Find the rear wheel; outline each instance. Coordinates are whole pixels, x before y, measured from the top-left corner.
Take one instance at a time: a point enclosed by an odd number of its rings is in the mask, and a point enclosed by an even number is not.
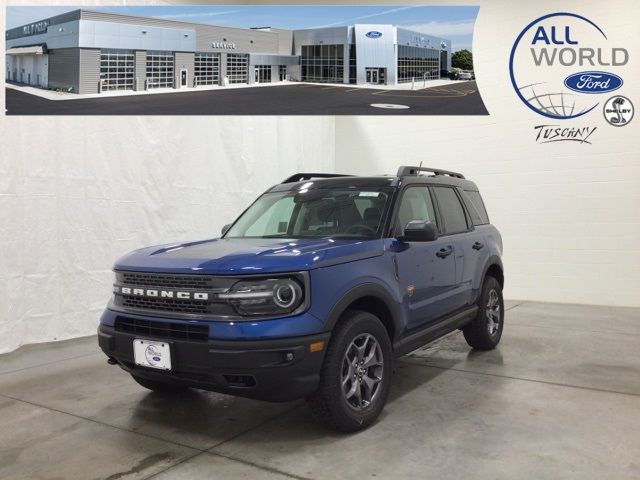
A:
[[[391,383],[392,363],[391,343],[387,331],[379,319],[372,314],[362,311],[349,311],[338,325],[332,336],[326,355],[321,373],[319,390],[307,399],[315,418],[339,431],[346,432],[354,432],[365,428],[375,420],[385,405]]]
[[[468,344],[475,349],[480,350],[490,350],[496,347],[501,339],[504,323],[504,305],[501,286],[495,277],[487,276],[484,281],[478,304],[478,311],[474,320],[463,328],[463,334]]]
[[[153,380],[134,375],[132,374],[133,379],[139,384],[144,387],[155,392],[160,393],[168,394],[181,392],[186,391],[189,387],[174,384],[157,380]]]

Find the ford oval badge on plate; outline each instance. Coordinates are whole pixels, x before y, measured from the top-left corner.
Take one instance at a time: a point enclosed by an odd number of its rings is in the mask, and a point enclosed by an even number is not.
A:
[[[610,92],[621,87],[623,83],[623,79],[614,74],[598,71],[587,71],[573,74],[568,76],[564,81],[564,85],[571,90],[582,93],[594,94]]]
[[[374,39],[380,38],[382,35],[382,33],[378,31],[370,31],[366,33],[366,37]]]

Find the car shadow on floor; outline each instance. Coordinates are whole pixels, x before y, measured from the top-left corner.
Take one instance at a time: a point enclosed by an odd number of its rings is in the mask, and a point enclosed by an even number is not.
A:
[[[269,432],[269,438],[275,441],[317,440],[321,443],[342,436],[313,419],[312,413],[303,400],[275,404],[197,390],[189,390],[182,393],[170,395],[150,392],[134,405],[131,413],[130,426],[135,432],[139,425],[151,425],[160,432],[170,432],[178,429],[185,436],[207,437],[208,428],[228,428],[235,432],[218,442],[210,442],[209,448],[230,440],[251,442],[253,436],[244,434],[265,427]],[[395,404],[402,404],[404,398],[419,389],[429,389],[429,385],[441,375],[463,362],[492,357],[492,361],[502,363],[502,358],[498,349],[488,352],[479,352],[468,349],[465,356],[453,351],[454,357],[449,358],[441,351],[450,349],[457,350],[457,346],[448,345],[447,338],[418,350],[396,360],[391,388],[387,403],[376,423],[384,422],[389,413],[394,411]],[[266,413],[243,426],[238,426],[252,409]],[[429,365],[429,354],[438,355],[437,365]],[[220,415],[224,415],[224,423],[220,422]],[[438,390],[432,393],[438,396]],[[444,345],[438,346],[441,341]]]

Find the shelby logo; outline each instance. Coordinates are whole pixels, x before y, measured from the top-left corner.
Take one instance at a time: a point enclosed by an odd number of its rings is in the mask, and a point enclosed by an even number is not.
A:
[[[562,127],[559,125],[538,125],[533,128],[537,131],[536,142],[541,143],[547,143],[562,142],[566,141],[591,144],[591,142],[587,140],[595,131],[598,127]]]
[[[209,300],[209,294],[205,292],[195,292],[172,290],[149,289],[143,288],[121,287],[116,285],[114,288],[114,293],[118,294],[134,296],[160,298],[174,298],[184,300]]]
[[[608,99],[604,106],[603,110],[604,116],[608,123],[614,126],[625,126],[630,122],[634,115],[634,107],[631,101],[626,97],[618,95]]]
[[[525,27],[518,36],[511,50],[509,66],[512,85],[521,101],[530,109],[538,114],[556,120],[572,119],[587,114],[599,104],[592,94],[600,94],[616,90],[622,86],[623,82],[619,76],[596,68],[614,68],[626,65],[629,61],[629,51],[625,48],[611,45],[606,34],[599,26],[589,19],[573,13],[553,13],[538,18]]]

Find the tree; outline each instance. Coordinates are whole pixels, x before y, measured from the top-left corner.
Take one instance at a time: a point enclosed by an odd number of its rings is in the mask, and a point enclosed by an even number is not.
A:
[[[457,68],[464,70],[473,70],[473,58],[472,53],[468,50],[464,49],[453,53],[452,56],[452,67]]]

